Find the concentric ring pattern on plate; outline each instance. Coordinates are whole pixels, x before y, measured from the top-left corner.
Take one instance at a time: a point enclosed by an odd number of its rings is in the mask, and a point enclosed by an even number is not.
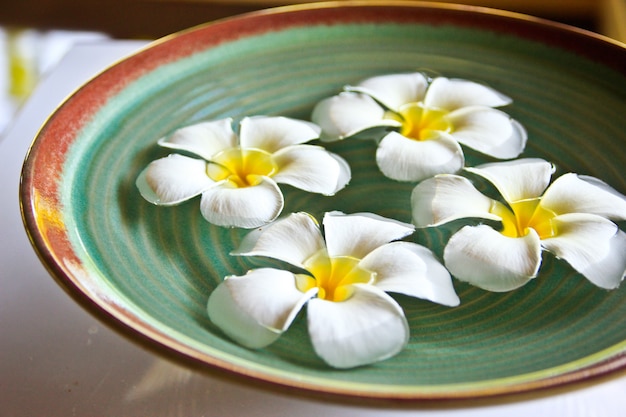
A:
[[[626,315],[625,288],[610,292],[597,289],[562,262],[546,254],[540,277],[522,289],[504,294],[489,293],[455,281],[462,305],[452,309],[405,297],[396,297],[404,308],[411,327],[410,345],[398,356],[375,365],[348,371],[330,370],[314,354],[307,337],[304,312],[280,341],[261,351],[247,350],[230,341],[212,325],[204,311],[209,294],[225,274],[239,274],[270,261],[229,256],[245,232],[211,226],[200,217],[198,199],[170,209],[150,205],[142,199],[133,184],[138,173],[152,160],[169,153],[155,144],[157,139],[184,125],[210,119],[265,114],[308,119],[314,103],[339,91],[342,86],[372,75],[422,69],[448,76],[484,82],[515,99],[505,110],[527,127],[530,138],[524,156],[542,157],[556,163],[558,174],[570,171],[596,176],[625,193],[626,132],[622,117],[626,112],[626,76],[590,59],[538,41],[500,32],[496,26],[482,28],[480,18],[470,25],[460,25],[442,18],[453,9],[397,5],[367,12],[357,6],[284,9],[273,14],[252,15],[259,21],[272,15],[273,24],[220,40],[219,24],[206,26],[163,41],[135,57],[145,68],[107,92],[99,79],[92,81],[99,96],[77,93],[43,129],[27,160],[22,193],[25,215],[36,247],[54,274],[77,298],[86,298],[112,320],[171,350],[207,363],[274,382],[321,391],[380,397],[427,398],[478,396],[526,390],[581,379],[583,373],[621,367],[626,349],[626,331],[620,318]],[[327,210],[368,211],[410,222],[409,194],[414,185],[385,180],[375,166],[373,141],[347,141],[327,146],[350,161],[353,172],[353,182],[335,197],[323,197],[285,188],[286,212],[307,211],[319,217]],[[417,231],[412,239],[440,253],[444,242],[459,224],[450,227]],[[490,160],[468,149],[467,162],[471,165]],[[63,169],[53,173],[40,162],[47,158]],[[88,110],[80,118],[66,113],[84,104]],[[323,14],[306,25],[299,13]],[[231,25],[246,28],[245,19],[227,21]],[[54,141],[59,141],[57,154],[41,156],[54,147]],[[169,56],[175,48],[186,45],[191,49]],[[59,122],[75,121],[63,132]],[[199,39],[207,39],[216,35],[205,47]],[[158,64],[144,56],[159,56]],[[515,17],[500,16],[522,25]]]

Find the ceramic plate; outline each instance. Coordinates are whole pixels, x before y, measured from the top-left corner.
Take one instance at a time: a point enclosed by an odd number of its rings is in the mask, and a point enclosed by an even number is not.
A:
[[[83,305],[119,329],[161,351],[208,366],[283,386],[348,396],[415,399],[475,398],[550,388],[615,373],[626,368],[626,286],[610,292],[596,288],[558,259],[545,255],[540,277],[521,289],[503,294],[489,293],[454,280],[462,305],[453,309],[418,300],[396,296],[408,316],[411,332],[409,347],[390,360],[351,370],[332,370],[316,357],[309,342],[303,312],[284,336],[265,350],[248,350],[230,341],[209,321],[205,309],[208,296],[225,275],[244,273],[264,260],[228,256],[246,232],[236,229],[215,227],[202,220],[197,199],[175,207],[158,207],[143,201],[134,184],[138,173],[151,161],[169,153],[155,141],[181,126],[205,120],[265,114],[309,119],[314,103],[339,91],[341,87],[373,75],[419,70],[486,83],[515,100],[505,111],[528,128],[529,142],[523,156],[541,157],[556,163],[558,174],[569,171],[596,176],[625,193],[626,129],[626,47],[599,36],[532,18],[482,9],[412,3],[382,3],[366,2],[281,8],[220,21],[172,35],[104,71],[74,94],[50,117],[34,142],[24,166],[21,190],[24,219],[35,248],[56,280]],[[285,187],[286,213],[305,210],[319,217],[327,210],[368,211],[410,222],[409,194],[414,185],[384,179],[375,166],[373,141],[347,141],[328,145],[329,149],[347,158],[353,169],[353,181],[335,197],[321,197]],[[440,254],[451,228],[419,229],[413,239]],[[465,149],[469,166],[489,160]]]

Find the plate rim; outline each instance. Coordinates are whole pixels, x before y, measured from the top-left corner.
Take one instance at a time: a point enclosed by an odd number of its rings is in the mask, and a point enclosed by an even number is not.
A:
[[[371,388],[372,384],[348,382],[349,388],[327,387],[323,384],[281,377],[283,373],[269,374],[242,366],[245,361],[233,362],[193,350],[145,323],[134,323],[131,317],[123,311],[90,296],[90,290],[64,266],[64,260],[78,260],[67,241],[63,242],[63,236],[52,236],[56,243],[50,243],[50,236],[46,236],[37,213],[37,200],[43,197],[35,194],[36,175],[40,144],[59,113],[72,110],[71,106],[96,83],[101,83],[100,92],[113,85],[120,89],[140,76],[163,64],[159,61],[128,76],[123,85],[112,80],[112,74],[134,60],[147,61],[170,43],[223,25],[235,27],[251,19],[260,19],[318,11],[331,13],[338,9],[354,8],[367,9],[386,7],[419,9],[442,13],[453,13],[480,19],[513,21],[530,33],[530,27],[542,28],[543,32],[524,36],[509,27],[505,32],[525,39],[545,41],[546,33],[560,33],[565,36],[556,38],[548,44],[580,54],[582,48],[587,59],[602,59],[602,64],[626,75],[626,63],[608,59],[610,52],[617,50],[626,56],[626,44],[586,30],[532,16],[495,9],[455,4],[397,0],[354,1],[336,1],[284,6],[256,11],[201,24],[155,40],[131,55],[110,65],[75,90],[48,116],[34,138],[25,157],[20,178],[19,196],[20,210],[26,233],[38,257],[53,278],[76,302],[114,330],[154,352],[182,362],[189,366],[206,371],[221,371],[220,377],[228,376],[251,383],[262,381],[269,382],[279,389],[292,388],[298,391],[344,398],[415,400],[471,400],[534,393],[538,395],[550,391],[584,385],[600,380],[626,375],[626,349],[603,361],[550,377],[509,385],[464,389],[457,391],[393,391],[385,389],[375,391],[357,387],[363,385]],[[248,34],[230,32],[230,35],[216,40],[214,45],[232,41],[237,37],[245,38]],[[186,54],[166,56],[171,62],[194,53],[194,44]],[[565,48],[563,43],[572,37],[586,41],[573,47],[569,42]],[[82,127],[89,122],[85,118],[92,109],[82,109]],[[472,385],[472,383],[443,384],[446,387]],[[65,251],[56,251],[58,241],[65,245]],[[97,108],[108,98],[105,94],[93,108]],[[474,23],[472,27],[488,30],[483,24]],[[587,44],[603,46],[589,51]],[[291,25],[281,25],[278,30],[284,30]],[[500,379],[493,378],[484,382],[493,382]],[[255,28],[253,32],[266,33]],[[204,45],[202,50],[213,47]]]

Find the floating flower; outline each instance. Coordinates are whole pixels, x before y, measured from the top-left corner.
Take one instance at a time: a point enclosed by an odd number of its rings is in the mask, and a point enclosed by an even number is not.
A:
[[[626,235],[612,220],[626,220],[626,198],[596,178],[568,173],[559,177],[550,185],[554,169],[550,163],[540,159],[521,159],[507,162],[486,164],[466,170],[490,181],[500,193],[505,203],[489,198],[478,191],[468,179],[457,175],[441,174],[418,184],[412,195],[414,223],[419,227],[436,226],[453,220],[470,217],[487,219],[501,222],[502,226],[498,232],[488,225],[464,226],[451,237],[444,250],[444,262],[450,272],[459,279],[491,291],[509,291],[524,285],[536,276],[540,267],[542,250],[546,250],[563,259],[595,285],[607,289],[617,288],[626,273]]]
[[[405,237],[414,231],[414,226],[368,213],[346,215],[339,212],[326,213],[323,221],[325,240],[316,220],[307,213],[296,213],[248,234],[234,255],[271,257],[288,263],[304,271],[300,273],[271,268],[254,269],[243,276],[228,276],[212,293],[208,302],[208,312],[212,321],[235,341],[249,348],[262,348],[274,342],[290,325],[301,308],[307,303],[308,330],[316,353],[332,367],[349,368],[385,359],[398,353],[408,342],[409,328],[401,306],[385,292],[395,292],[432,301],[449,306],[457,306],[459,302],[448,272],[428,249],[417,244],[402,241],[388,242]]]
[[[170,136],[158,141],[161,146],[193,154],[200,158],[176,154],[154,161],[139,175],[137,185],[143,197],[154,204],[169,206],[179,204],[201,194],[200,209],[205,219],[216,225],[249,228],[257,227],[272,221],[281,213],[284,205],[283,196],[277,184],[282,183],[310,192],[331,196],[343,188],[351,180],[350,168],[344,159],[318,146],[303,144],[319,137],[320,128],[312,123],[283,117],[254,116],[241,120],[239,139],[233,130],[230,118],[196,124],[179,129]]]
[[[438,77],[431,80],[421,73],[374,76],[354,86],[349,86],[339,95],[322,100],[314,109],[312,119],[322,127],[322,140],[339,140],[373,128],[385,128],[386,132],[378,144],[376,159],[379,168],[384,175],[392,179],[402,181],[419,181],[440,173],[455,173],[464,166],[464,155],[459,144],[467,146],[487,155],[502,159],[516,158],[524,149],[527,138],[526,130],[516,121],[503,112],[494,108],[510,104],[512,100],[489,87],[467,80]]]

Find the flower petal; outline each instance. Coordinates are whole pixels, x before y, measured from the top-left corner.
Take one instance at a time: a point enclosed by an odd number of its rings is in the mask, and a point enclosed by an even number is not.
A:
[[[274,153],[278,150],[288,146],[304,143],[318,138],[321,130],[319,126],[310,122],[283,117],[254,116],[244,118],[240,123],[240,143],[242,148],[247,148],[260,149],[270,153]]]
[[[159,145],[172,149],[187,151],[199,156],[206,160],[210,160],[212,156],[225,149],[237,146],[237,137],[232,128],[232,118],[226,118],[213,121],[200,123],[184,127],[175,131],[171,136],[159,140]]]
[[[457,175],[441,174],[421,182],[414,189],[411,196],[413,222],[418,227],[435,226],[462,218],[483,218],[493,220],[501,220],[499,216],[489,213],[494,201],[480,193],[468,179]]]
[[[404,104],[421,102],[424,98],[428,84],[428,78],[422,73],[416,73],[396,74],[375,76],[362,81],[356,86],[350,86],[345,88],[349,91],[356,91],[369,95],[389,109],[397,111]]]
[[[282,149],[274,154],[274,160],[279,167],[278,171],[272,178],[278,183],[284,183],[309,192],[319,193],[325,195],[333,195],[347,184],[351,177],[350,169],[348,163],[342,158],[327,151],[322,147],[310,145],[297,145]]]
[[[383,126],[400,127],[401,123],[395,120],[383,118],[385,111],[380,105],[367,95],[345,92],[338,95],[320,101],[315,107],[312,114],[312,120],[322,128],[322,132],[321,140],[328,141],[340,140],[355,135],[360,132],[371,128]]]
[[[391,132],[383,138],[377,149],[376,160],[379,168],[384,175],[392,179],[400,181],[419,181],[437,174],[446,173],[454,173],[460,170],[464,164],[464,155],[458,143],[447,134],[442,132],[438,138],[422,141],[409,139],[396,132]]]
[[[229,338],[246,347],[256,349],[269,345],[279,338],[282,332],[263,326],[256,321],[255,318],[245,313],[234,300],[228,286],[222,283],[210,295],[207,306],[207,310],[211,321],[225,333]]]
[[[413,233],[415,227],[410,224],[368,213],[345,214],[335,211],[325,213],[323,221],[327,249],[330,257],[349,256],[362,260],[366,255],[376,248],[394,240],[400,239]]]
[[[522,286],[536,276],[541,263],[541,250],[539,237],[532,228],[525,237],[513,238],[505,236],[486,225],[478,226],[465,226],[451,237],[444,250],[444,263],[452,275],[459,279],[489,291],[500,292],[513,290]]]
[[[490,181],[498,190],[504,199],[509,202],[515,202],[520,200],[536,198],[541,196],[550,182],[551,175],[554,171],[553,165],[543,159],[533,158],[527,158],[510,161],[485,164],[473,168],[469,167],[466,170],[483,177]]]
[[[142,196],[151,203],[159,205],[174,205],[189,200],[217,184],[206,175],[206,161],[177,154],[172,154],[167,157],[156,160],[150,163],[147,168],[142,171],[136,180],[136,184]]]
[[[321,250],[325,249],[325,243],[318,224],[315,219],[306,213],[292,213],[288,217],[278,220],[273,223],[248,233],[236,251],[231,252],[231,255],[248,256],[264,256],[284,261],[304,269],[303,262]]]
[[[525,147],[527,139],[527,134],[524,128],[520,124],[505,113],[489,107],[472,106],[463,108],[449,113],[445,118],[454,126],[453,136],[459,143],[491,156],[502,159],[513,158],[521,154]]]
[[[618,232],[610,239],[609,243],[610,247],[609,252],[604,258],[591,264],[580,272],[594,284],[602,288],[610,289],[617,288],[626,276],[626,233],[618,229]]]
[[[344,188],[348,185],[351,179],[351,168],[349,164],[345,159],[338,155],[333,153],[329,153],[331,157],[335,159],[339,167],[339,174],[337,178],[337,183],[335,193]]]
[[[389,358],[402,350],[408,342],[409,328],[401,308],[393,299],[382,291],[371,286],[355,284],[353,296],[342,302],[334,302],[316,298],[310,300],[307,308],[308,328],[314,349],[319,356],[330,365],[337,368],[349,368],[368,364]]]
[[[206,220],[213,224],[220,226],[248,228],[255,228],[271,222],[281,213],[284,204],[283,195],[275,182],[269,178],[264,178],[262,182],[255,186],[239,188],[233,186],[227,181],[223,181],[217,186],[205,191],[202,195],[201,202],[201,211]]]
[[[363,258],[359,265],[368,270],[376,273],[376,281],[374,285],[385,292],[394,292],[424,299],[448,306],[457,306],[461,302],[454,289],[449,272],[439,261],[431,250],[417,244],[406,242],[392,242],[374,250]]]
[[[582,274],[597,286],[607,289],[617,288],[623,279],[626,268],[626,240],[623,232],[618,232],[617,225],[603,217],[591,214],[572,213],[557,216],[552,220],[558,232],[556,236],[542,240],[542,245],[558,257],[564,259],[576,270]]]
[[[559,214],[574,212],[596,214],[615,220],[626,220],[626,197],[597,178],[569,173],[558,177],[544,194],[541,204],[544,208],[551,210]]]
[[[489,87],[471,81],[459,79],[451,79],[443,77],[437,77],[431,83],[424,99],[425,106],[432,108],[438,108],[452,111],[463,107],[474,106],[498,107],[510,104],[513,101],[508,97]]]
[[[241,345],[250,348],[262,348],[274,342],[289,326],[304,304],[315,294],[316,288],[306,293],[299,291],[296,287],[293,273],[286,271],[268,268],[263,268],[250,271],[246,276],[231,276],[226,278],[211,294],[208,301],[207,308],[210,319],[226,334]]]

